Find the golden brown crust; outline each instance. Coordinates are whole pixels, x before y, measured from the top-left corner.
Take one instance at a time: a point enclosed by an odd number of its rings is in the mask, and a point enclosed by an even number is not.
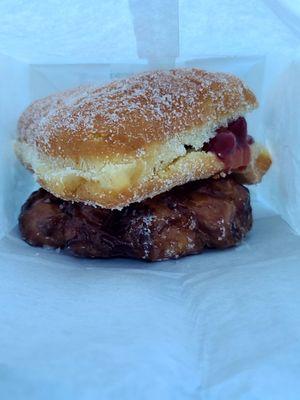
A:
[[[45,156],[36,157],[36,153],[31,151],[27,144],[17,142],[15,147],[16,153],[26,167],[34,171],[38,181],[42,187],[59,197],[66,200],[72,200],[100,206],[106,208],[116,208],[120,209],[133,202],[137,202],[156,195],[189,181],[208,178],[224,169],[223,164],[214,153],[199,151],[190,151],[180,157],[176,157],[173,162],[163,164],[160,160],[154,167],[151,163],[153,157],[147,161],[133,160],[127,164],[87,164],[81,165],[81,169],[77,169],[77,165],[69,159],[62,159]],[[163,146],[155,151],[168,161],[169,154]]]
[[[270,154],[265,148],[255,142],[252,148],[251,161],[245,170],[241,172],[235,172],[234,174],[235,180],[242,184],[255,184],[260,182],[263,176],[268,170],[272,164],[272,160]]]
[[[94,169],[99,168],[90,175],[88,164],[86,170],[76,170],[75,165],[71,163],[66,164],[66,159],[63,164],[61,160],[46,156],[42,158],[29,157],[30,152],[23,149],[17,144],[16,152],[27,167],[35,171],[38,180],[42,187],[62,199],[77,201],[112,209],[120,209],[134,202],[138,202],[169,190],[174,187],[190,181],[207,178],[219,174],[224,177],[224,164],[214,153],[201,151],[191,151],[156,170],[155,174],[151,174],[139,164],[139,160],[128,166],[114,165],[109,169],[104,170],[94,165]],[[238,182],[250,184],[259,182],[271,163],[270,157],[266,150],[254,143],[251,147],[251,161],[248,168],[243,171],[234,174]],[[25,154],[27,158],[22,158]]]
[[[168,71],[157,71],[141,74],[100,87],[81,87],[50,96],[35,102],[24,112],[19,121],[19,140],[35,146],[39,152],[52,156],[68,157],[74,159],[99,157],[113,160],[128,156],[137,156],[154,143],[161,143],[174,137],[189,132],[195,128],[200,129],[208,124],[217,127],[221,121],[237,117],[257,106],[255,96],[237,77],[221,73],[211,73],[194,68],[190,69],[176,69]]]
[[[108,208],[121,208],[133,202],[154,196],[189,181],[208,178],[223,171],[225,167],[223,163],[215,154],[201,151],[204,143],[209,141],[216,133],[216,129],[257,106],[255,95],[237,78],[226,74],[210,73],[196,69],[177,69],[179,70],[159,71],[142,74],[97,88],[92,87],[80,88],[47,97],[32,104],[22,115],[19,122],[19,130],[16,146],[16,153],[25,166],[33,171],[41,185],[53,194],[66,200],[80,201]]]

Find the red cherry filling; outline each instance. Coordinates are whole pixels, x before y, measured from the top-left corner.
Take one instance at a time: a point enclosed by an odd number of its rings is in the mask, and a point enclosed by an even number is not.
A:
[[[247,124],[245,118],[241,117],[228,124],[228,127],[217,128],[217,135],[213,138],[204,146],[204,150],[214,152],[223,162],[225,164],[226,170],[231,170],[245,168],[249,164],[251,155],[250,152],[250,146],[255,140],[249,135],[247,133]]]

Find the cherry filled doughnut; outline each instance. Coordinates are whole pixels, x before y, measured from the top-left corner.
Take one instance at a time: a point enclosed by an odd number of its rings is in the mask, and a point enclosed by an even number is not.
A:
[[[258,183],[270,164],[270,157],[264,148],[256,143],[245,146],[243,140],[246,130],[244,115],[258,106],[254,94],[236,77],[222,73],[212,73],[193,68],[164,71],[148,72],[113,82],[101,87],[85,86],[52,95],[37,101],[27,108],[19,120],[16,153],[25,166],[33,171],[40,185],[56,196],[65,200],[72,200],[112,209],[120,209],[134,202],[138,202],[193,180],[205,179],[236,168],[250,166],[255,173],[242,176],[244,183]],[[257,163],[258,158],[263,158],[265,162]]]
[[[245,115],[258,106],[254,93],[238,78],[228,74],[206,72],[195,67],[147,72],[115,81],[102,86],[83,86],[48,96],[31,104],[20,117],[15,147],[16,154],[25,167],[33,172],[41,188],[30,196],[22,208],[19,219],[19,225],[22,238],[33,246],[49,246],[77,256],[94,258],[129,257],[151,261],[164,260],[202,252],[206,248],[226,248],[238,244],[252,227],[252,219],[249,192],[242,184],[259,183],[271,164],[269,152],[249,134]]]

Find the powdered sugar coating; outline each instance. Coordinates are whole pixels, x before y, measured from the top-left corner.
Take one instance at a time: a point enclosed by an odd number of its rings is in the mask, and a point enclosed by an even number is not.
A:
[[[222,73],[211,73],[194,68],[149,72],[113,82],[102,87],[86,86],[52,95],[33,103],[22,115],[19,122],[19,139],[35,146],[45,154],[57,156],[101,156],[107,157],[133,155],[139,158],[143,157],[148,145],[157,142],[163,142],[179,134],[215,121],[248,111],[256,105],[255,97],[238,78]]]

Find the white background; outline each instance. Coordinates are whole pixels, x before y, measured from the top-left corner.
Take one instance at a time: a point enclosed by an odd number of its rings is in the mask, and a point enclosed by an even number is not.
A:
[[[204,399],[300,399],[300,238],[295,234],[300,232],[299,157],[300,138],[299,123],[300,87],[298,3],[290,1],[180,1],[177,8],[177,1],[75,1],[0,1],[0,130],[1,134],[0,189],[0,399],[9,399]],[[149,264],[127,260],[78,260],[49,250],[32,248],[20,240],[15,225],[20,206],[34,186],[33,178],[15,161],[12,148],[18,116],[31,101],[54,91],[87,82],[100,83],[148,68],[169,66],[176,63],[232,72],[243,78],[258,96],[261,108],[249,117],[250,132],[271,148],[274,162],[272,169],[261,185],[253,189],[255,223],[253,231],[241,246],[222,252],[211,251],[202,255],[161,263]]]

